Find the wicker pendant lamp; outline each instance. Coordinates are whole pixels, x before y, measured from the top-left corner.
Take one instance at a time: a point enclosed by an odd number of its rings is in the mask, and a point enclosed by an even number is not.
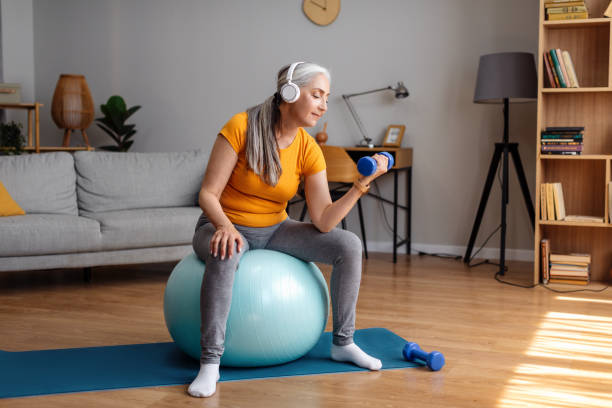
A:
[[[53,97],[51,111],[53,120],[60,129],[64,129],[63,147],[68,147],[70,143],[70,136],[72,131],[79,129],[86,145],[90,147],[87,135],[85,130],[92,122],[94,118],[94,106],[90,91],[84,76],[83,75],[61,74],[58,80]]]

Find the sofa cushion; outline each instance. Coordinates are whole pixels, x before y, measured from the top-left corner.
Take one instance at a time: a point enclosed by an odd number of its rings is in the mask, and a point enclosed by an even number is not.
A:
[[[78,215],[76,189],[76,176],[72,154],[64,152],[54,152],[50,153],[21,155],[17,156],[0,156],[0,181],[2,181],[11,197],[15,200],[26,213],[31,214],[37,213]]]
[[[0,217],[5,216],[24,215],[25,213],[21,207],[15,202],[8,192],[0,180]]]
[[[123,210],[99,213],[82,212],[83,216],[98,221],[101,227],[101,250],[108,250],[138,248],[173,245],[191,244],[197,221],[202,212],[200,207],[179,207]]]
[[[56,254],[91,251],[99,249],[101,239],[99,222],[91,219],[73,215],[57,214],[28,214],[20,216],[0,217],[0,256],[14,256],[35,255]]]
[[[137,153],[80,151],[74,154],[77,177],[77,190],[79,210],[95,213],[130,209],[191,206],[197,205],[197,198],[208,157],[202,150],[178,153]]]

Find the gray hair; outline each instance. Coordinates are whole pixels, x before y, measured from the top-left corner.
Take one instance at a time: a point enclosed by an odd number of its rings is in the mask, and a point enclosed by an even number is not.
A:
[[[288,82],[286,77],[290,64],[280,69],[277,76],[277,92],[262,103],[247,109],[247,124],[246,157],[248,166],[253,172],[261,177],[268,185],[275,186],[280,178],[282,171],[275,132],[279,123],[280,117],[279,105],[283,102],[280,96],[280,88]],[[323,74],[331,81],[330,73],[326,68],[313,63],[305,62],[296,66],[292,76],[292,82],[301,88],[309,83],[313,77],[319,74]]]

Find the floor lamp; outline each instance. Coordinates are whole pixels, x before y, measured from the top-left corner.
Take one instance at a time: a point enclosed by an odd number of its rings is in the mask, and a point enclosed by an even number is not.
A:
[[[350,98],[367,94],[388,90],[393,90],[395,93],[395,98],[400,99],[409,96],[409,92],[402,82],[398,82],[396,87],[389,86],[387,87],[358,93],[348,94],[343,94],[342,96],[349,109],[350,113],[357,124],[360,131],[362,135],[362,139],[359,145],[361,146],[374,147],[374,145],[371,138],[367,136],[365,129],[350,100]]]
[[[480,59],[474,99],[474,103],[484,103],[503,104],[504,123],[503,142],[495,144],[495,149],[468,245],[463,261],[469,264],[474,244],[500,160],[502,161],[501,210],[500,267],[499,274],[503,275],[505,270],[506,208],[509,200],[508,187],[508,163],[510,154],[513,160],[526,206],[530,217],[532,229],[534,228],[535,218],[534,209],[524,171],[520,158],[517,143],[508,143],[509,107],[509,102],[527,102],[537,98],[537,79],[533,53],[512,52],[483,55]]]

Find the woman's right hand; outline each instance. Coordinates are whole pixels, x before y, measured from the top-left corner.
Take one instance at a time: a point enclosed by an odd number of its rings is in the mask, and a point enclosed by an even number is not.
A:
[[[233,256],[236,243],[238,252],[241,252],[243,247],[243,239],[241,235],[232,224],[227,225],[222,225],[217,228],[210,241],[210,253],[216,258],[219,254],[221,260],[224,260],[226,255],[230,258]]]

